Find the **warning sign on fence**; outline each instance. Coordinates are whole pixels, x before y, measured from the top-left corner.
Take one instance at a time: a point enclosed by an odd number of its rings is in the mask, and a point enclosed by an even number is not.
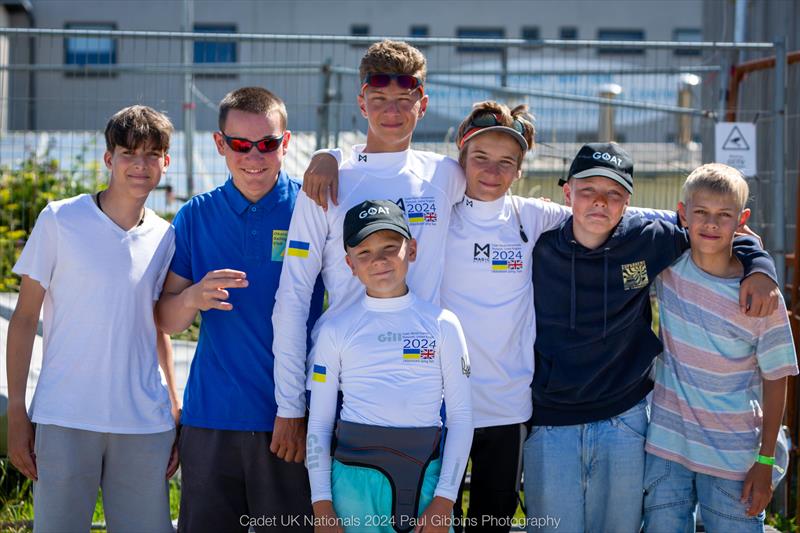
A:
[[[753,123],[732,122],[716,123],[715,134],[715,162],[723,163],[738,169],[747,177],[756,176],[756,129]]]

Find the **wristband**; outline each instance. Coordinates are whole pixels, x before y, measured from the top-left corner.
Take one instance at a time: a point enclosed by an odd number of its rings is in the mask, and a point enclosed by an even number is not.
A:
[[[759,454],[756,459],[756,462],[759,463],[767,465],[772,466],[775,464],[775,456],[771,457],[762,455]]]

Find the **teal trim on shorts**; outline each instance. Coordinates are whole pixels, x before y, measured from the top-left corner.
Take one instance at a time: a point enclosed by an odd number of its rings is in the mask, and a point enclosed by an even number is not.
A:
[[[346,533],[361,533],[366,531],[380,533],[394,533],[392,513],[392,492],[390,482],[383,473],[375,469],[366,467],[346,465],[334,459],[332,467],[332,489],[333,505]],[[430,462],[425,472],[420,498],[418,516],[422,515],[432,500],[439,478],[441,466],[441,458]]]

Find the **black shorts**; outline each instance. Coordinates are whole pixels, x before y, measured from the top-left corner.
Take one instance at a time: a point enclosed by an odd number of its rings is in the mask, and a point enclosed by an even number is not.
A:
[[[308,474],[303,463],[288,463],[280,459],[269,450],[272,432],[232,431],[183,426],[179,440],[182,486],[178,531],[182,533],[212,533],[245,532],[252,526],[256,532],[313,531],[312,512]]]

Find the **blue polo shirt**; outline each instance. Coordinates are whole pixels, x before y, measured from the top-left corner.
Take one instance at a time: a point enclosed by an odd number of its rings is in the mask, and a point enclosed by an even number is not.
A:
[[[277,408],[274,396],[273,368],[274,364],[272,314],[281,271],[287,233],[300,184],[281,171],[274,189],[257,203],[250,203],[237,189],[230,178],[220,187],[194,197],[180,209],[173,222],[176,236],[176,248],[170,269],[173,273],[197,283],[210,271],[227,268],[245,271],[250,285],[246,288],[228,289],[233,311],[210,310],[202,312],[199,339],[184,394],[182,424],[221,430],[272,431]],[[311,304],[308,332],[321,313],[323,288],[318,278]]]

